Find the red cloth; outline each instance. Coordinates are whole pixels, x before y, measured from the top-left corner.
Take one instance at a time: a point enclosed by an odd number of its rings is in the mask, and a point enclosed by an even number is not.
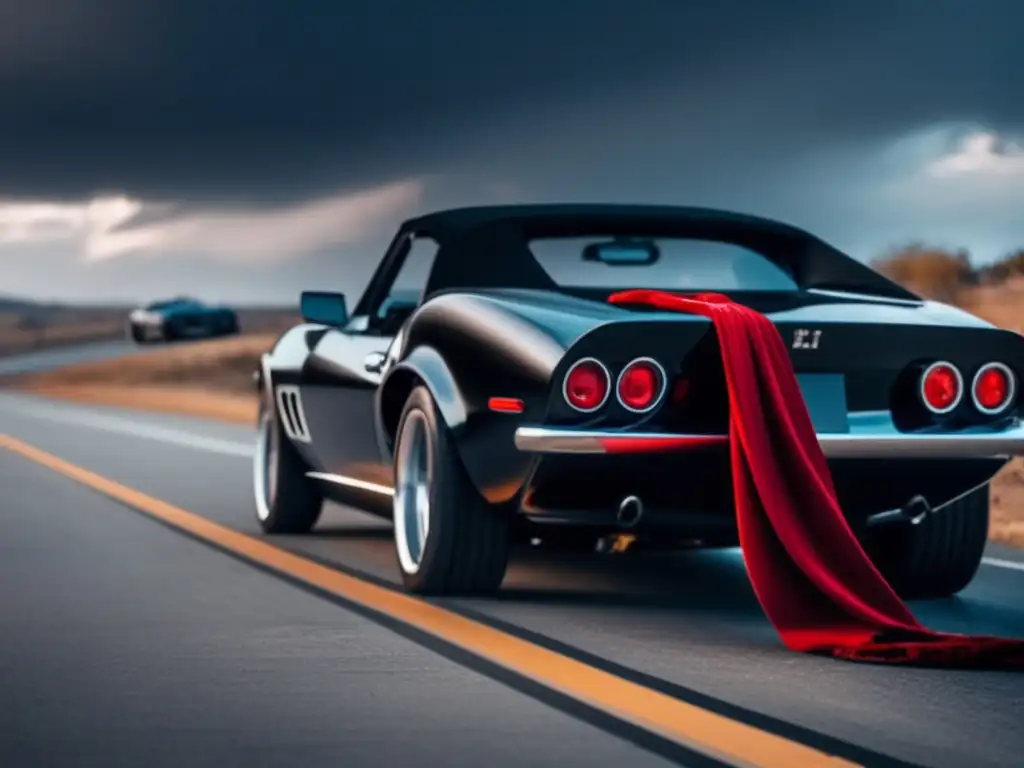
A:
[[[823,653],[848,660],[949,666],[1024,669],[1024,640],[942,634],[923,628],[869,559],[841,512],[826,459],[820,447],[784,343],[774,324],[767,317],[720,294],[700,294],[693,299],[655,290],[631,290],[613,294],[608,301],[618,305],[644,305],[664,310],[698,314],[711,318],[718,335],[729,398],[730,452],[740,543],[753,588],[764,611],[787,647],[794,651]]]

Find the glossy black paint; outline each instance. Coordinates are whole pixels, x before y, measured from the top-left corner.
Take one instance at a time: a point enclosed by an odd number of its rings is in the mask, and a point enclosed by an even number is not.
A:
[[[735,535],[728,464],[721,452],[683,457],[534,456],[516,450],[512,435],[521,423],[681,431],[725,431],[727,414],[717,341],[711,323],[705,318],[609,306],[604,292],[565,292],[523,287],[529,280],[508,279],[508,286],[464,287],[456,265],[476,235],[466,223],[438,222],[427,217],[404,224],[344,328],[306,322],[283,334],[266,360],[270,386],[298,385],[310,439],[294,443],[313,470],[346,480],[323,483],[330,498],[382,514],[388,513],[392,444],[403,405],[412,388],[421,383],[431,391],[472,481],[486,498],[540,522],[613,527],[616,504],[626,493],[642,494],[651,507],[644,523],[726,541]],[[887,280],[864,277],[860,264],[849,270],[850,284],[831,285],[823,268],[797,264],[805,273],[818,276],[812,286],[789,294],[735,293],[731,297],[767,314],[778,326],[798,375],[831,374],[846,402],[842,412],[891,410],[900,430],[957,429],[985,422],[966,399],[953,413],[938,419],[923,410],[916,393],[918,372],[935,360],[949,360],[961,368],[967,385],[980,365],[997,360],[1024,374],[1024,339],[949,306],[920,300],[899,288],[868,295],[855,293],[867,285],[884,290]],[[846,512],[860,521],[868,513],[898,506],[921,492],[937,505],[988,481],[1004,461],[833,461],[834,478]],[[681,406],[667,401],[641,418],[617,405],[613,396],[597,415],[579,414],[565,404],[560,387],[570,364],[583,357],[600,358],[614,378],[629,361],[643,355],[659,360],[673,380],[685,376],[693,385]],[[376,316],[408,250],[408,240],[427,220],[442,245],[422,303],[397,325]],[[491,412],[487,402],[492,397],[519,398],[525,405],[521,414]],[[446,268],[454,276],[449,285],[437,275]],[[812,349],[801,343],[810,333],[817,341]]]

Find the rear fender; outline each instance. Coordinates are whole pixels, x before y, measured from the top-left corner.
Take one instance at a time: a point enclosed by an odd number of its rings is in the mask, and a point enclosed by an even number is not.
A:
[[[386,449],[386,456],[391,456],[400,417],[408,396],[417,385],[424,385],[430,391],[445,424],[453,433],[457,433],[467,422],[467,407],[453,375],[440,353],[428,345],[417,348],[387,373],[378,391],[377,400],[382,447]]]
[[[460,385],[457,377],[440,353],[431,346],[419,346],[388,372],[377,394],[378,420],[378,440],[383,456],[391,460],[400,416],[409,395],[417,385],[424,385],[433,397],[444,424],[449,430],[460,459],[471,481],[478,491],[489,503],[498,504],[511,500],[523,487],[533,464],[532,456],[518,451],[514,444],[515,429],[522,423],[524,415],[490,412],[485,399],[475,386],[468,392]],[[536,408],[544,408],[543,399],[534,398]]]

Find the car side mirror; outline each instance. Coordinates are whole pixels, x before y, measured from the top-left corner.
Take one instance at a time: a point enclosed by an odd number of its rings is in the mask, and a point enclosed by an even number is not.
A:
[[[347,324],[349,318],[344,294],[335,292],[303,291],[301,295],[300,304],[301,313],[305,322],[337,327],[341,327]]]

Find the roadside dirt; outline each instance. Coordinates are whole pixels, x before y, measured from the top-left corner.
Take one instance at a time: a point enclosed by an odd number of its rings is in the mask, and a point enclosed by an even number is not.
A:
[[[257,417],[257,400],[255,396],[236,393],[217,392],[202,388],[178,388],[150,386],[141,387],[112,385],[108,386],[72,385],[27,385],[18,389],[37,395],[72,401],[221,420],[230,422],[255,425]]]
[[[75,401],[110,405],[255,424],[257,401],[251,376],[258,366],[259,356],[273,346],[277,333],[246,335],[170,346],[165,349],[146,348],[138,354],[97,362],[84,363],[41,373],[13,376],[3,380],[3,386],[40,395]]]

